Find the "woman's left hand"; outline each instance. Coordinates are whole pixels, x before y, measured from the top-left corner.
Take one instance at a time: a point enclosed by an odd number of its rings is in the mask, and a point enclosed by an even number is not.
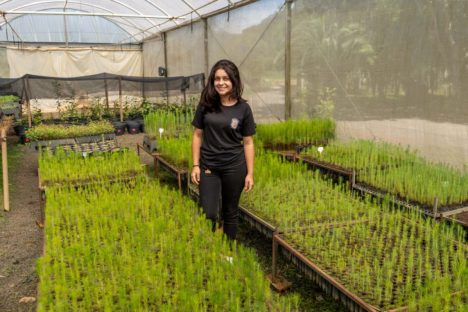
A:
[[[252,190],[254,183],[253,176],[251,175],[247,175],[245,179],[245,183],[244,188],[245,192],[250,192],[248,191]]]

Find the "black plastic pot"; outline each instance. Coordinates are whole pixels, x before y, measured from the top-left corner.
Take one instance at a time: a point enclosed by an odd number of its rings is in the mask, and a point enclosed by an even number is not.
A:
[[[143,141],[143,145],[146,149],[148,151],[151,153],[157,151],[157,141],[155,138],[151,138],[146,135],[144,135]]]
[[[126,122],[114,121],[112,122],[114,129],[114,131],[117,136],[125,134],[125,130],[127,126]]]
[[[142,118],[137,118],[133,120],[137,121],[139,124],[139,128],[140,132],[144,132],[144,119]]]
[[[26,126],[25,126],[21,124],[17,124],[13,126],[14,131],[17,136],[24,136],[26,131]]]
[[[19,135],[19,140],[20,144],[22,144],[29,143],[30,141],[30,140],[24,133],[23,135]]]
[[[127,126],[127,130],[129,134],[136,134],[140,133],[140,124],[138,120],[127,120],[126,122]]]

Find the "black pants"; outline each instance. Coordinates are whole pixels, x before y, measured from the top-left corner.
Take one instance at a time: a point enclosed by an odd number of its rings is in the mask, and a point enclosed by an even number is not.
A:
[[[240,198],[244,185],[247,172],[246,163],[238,166],[217,170],[209,169],[202,167],[200,181],[200,203],[207,218],[213,221],[214,229],[219,211],[223,224],[223,229],[228,238],[234,240],[236,237],[238,222],[238,207]],[[220,206],[221,201],[221,210]]]

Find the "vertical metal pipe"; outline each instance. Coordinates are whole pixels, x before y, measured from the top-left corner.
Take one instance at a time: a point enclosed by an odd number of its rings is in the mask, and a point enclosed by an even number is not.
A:
[[[28,126],[31,127],[32,127],[32,114],[30,102],[30,90],[28,76],[26,75],[24,79],[23,77],[23,87],[25,90],[26,99],[26,103],[28,115]]]
[[[122,93],[121,78],[120,76],[118,81],[119,83],[119,98],[120,114],[120,121],[123,122],[123,108]]]
[[[275,232],[274,234],[273,232],[272,243],[272,273],[271,278],[272,282],[276,282],[277,278],[277,254],[278,244],[276,240],[277,232]]]
[[[287,12],[286,16],[285,43],[285,119],[291,118],[292,113],[291,90],[291,22],[292,0],[287,0],[287,4],[286,6]]]
[[[104,79],[105,92],[106,104],[106,108],[109,109],[109,103],[108,88],[107,79]]]
[[[169,90],[167,76],[168,78],[168,73],[169,69],[168,68],[167,49],[167,33],[164,32],[163,34],[164,60],[164,68],[166,69],[166,73],[165,77],[166,79],[165,86],[166,100],[166,104],[169,105]]]
[[[209,73],[209,62],[208,43],[208,23],[207,18],[205,18],[203,19],[204,27],[204,65],[205,77],[207,77],[208,77]],[[204,86],[205,84],[205,78],[204,79]]]
[[[6,132],[5,128],[1,128],[1,141],[2,159],[3,181],[3,198],[4,210],[6,211],[10,211],[9,200],[9,191],[8,170],[7,149],[7,141]]]
[[[70,46],[69,45],[67,24],[66,14],[63,15],[64,29],[64,35],[66,47]],[[64,6],[63,12],[66,12],[66,10]]]

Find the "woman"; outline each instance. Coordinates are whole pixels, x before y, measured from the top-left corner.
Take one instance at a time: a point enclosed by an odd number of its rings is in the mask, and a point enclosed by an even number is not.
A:
[[[243,87],[237,66],[229,60],[219,60],[211,70],[207,84],[202,92],[200,101],[192,124],[195,128],[192,141],[192,152],[193,166],[191,174],[192,183],[199,184],[200,196],[200,203],[207,218],[213,221],[213,230],[216,230],[216,222],[221,198],[221,207],[220,216],[223,222],[223,229],[228,238],[232,240],[236,238],[238,219],[238,206],[241,193],[243,189],[248,192],[253,188],[254,152],[254,145],[252,137],[255,133],[255,124],[250,107],[242,97]]]

